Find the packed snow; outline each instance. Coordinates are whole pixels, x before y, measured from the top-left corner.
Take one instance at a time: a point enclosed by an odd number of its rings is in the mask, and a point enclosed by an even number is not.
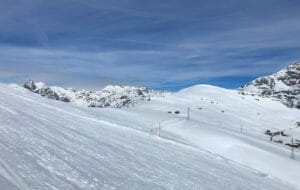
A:
[[[300,189],[300,152],[295,148],[295,159],[290,158],[290,147],[272,141],[263,133],[267,130],[283,130],[291,136],[286,138],[287,143],[291,137],[300,139],[299,130],[294,124],[300,119],[300,109],[289,108],[276,101],[258,96],[247,96],[240,94],[235,90],[228,90],[206,85],[199,85],[182,90],[177,93],[167,94],[163,97],[157,96],[128,108],[115,109],[111,108],[95,109],[52,100],[31,92],[21,86],[0,84],[0,186],[5,189],[44,189],[147,189],[271,189]],[[190,120],[187,119],[187,107],[190,107]],[[158,126],[161,122],[161,137],[158,136]]]

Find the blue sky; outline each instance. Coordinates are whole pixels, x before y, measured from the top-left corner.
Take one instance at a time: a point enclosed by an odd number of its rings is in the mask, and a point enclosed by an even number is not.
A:
[[[215,85],[227,88],[235,88],[257,77],[270,74],[300,59],[300,0],[214,0],[210,1],[194,0],[172,0],[166,1],[158,0],[50,0],[0,0],[0,82],[6,82],[23,83],[28,79],[43,81],[51,85],[58,85],[76,88],[99,89],[108,84],[126,84],[175,91],[188,86],[202,83]]]

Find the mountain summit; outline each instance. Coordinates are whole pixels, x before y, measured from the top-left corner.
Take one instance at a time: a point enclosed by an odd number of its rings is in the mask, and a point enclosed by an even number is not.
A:
[[[267,97],[272,97],[278,100],[289,107],[292,107],[300,109],[300,62],[297,62],[290,65],[276,73],[269,76],[261,77],[254,80],[249,83],[244,85],[239,88],[240,91],[253,93]]]

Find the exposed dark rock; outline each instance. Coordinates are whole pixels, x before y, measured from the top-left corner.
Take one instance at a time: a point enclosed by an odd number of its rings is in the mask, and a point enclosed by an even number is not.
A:
[[[285,145],[296,148],[300,148],[300,143],[293,143],[295,144],[286,143]]]
[[[33,92],[35,92],[33,91],[37,88],[34,82],[35,81],[29,80],[22,86],[29,90]]]
[[[284,142],[281,140],[274,140],[273,142],[279,143],[282,144]]]

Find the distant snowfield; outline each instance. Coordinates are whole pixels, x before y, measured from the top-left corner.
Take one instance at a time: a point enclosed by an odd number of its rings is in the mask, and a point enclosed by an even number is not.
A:
[[[167,96],[166,98],[154,98],[149,102],[140,103],[128,109],[94,108],[79,107],[71,104],[44,98],[21,87],[10,85],[0,84],[0,187],[6,190],[20,189],[24,190],[31,189],[134,189],[227,189],[300,189],[300,151],[296,152],[296,160],[290,159],[290,149],[286,146],[268,141],[268,137],[263,134],[266,129],[279,130],[292,128],[300,118],[300,110],[288,108],[280,103],[264,98],[240,95],[235,91],[204,85],[195,86]],[[296,128],[285,132],[299,139],[300,129]],[[187,106],[191,109],[190,121],[186,119]],[[162,136],[158,138],[158,125],[161,121]],[[176,110],[181,112],[177,115],[173,114]],[[172,114],[167,113],[172,110]]]

